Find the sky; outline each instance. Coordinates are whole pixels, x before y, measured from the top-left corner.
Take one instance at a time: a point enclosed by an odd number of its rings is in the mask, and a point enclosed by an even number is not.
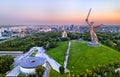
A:
[[[8,24],[9,25],[14,24],[12,25],[17,24],[21,25],[28,24],[49,24],[57,24],[64,25],[69,24],[67,25],[74,24],[80,25],[82,24],[86,24],[85,21],[86,18],[88,13],[89,9],[92,8],[91,15],[90,13],[89,21],[93,21],[97,24],[120,24],[120,0],[0,0],[0,25]]]

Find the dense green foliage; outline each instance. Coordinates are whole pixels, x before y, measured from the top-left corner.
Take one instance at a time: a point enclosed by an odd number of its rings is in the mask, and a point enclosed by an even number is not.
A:
[[[42,46],[47,49],[53,48],[57,46],[56,45],[58,41],[64,41],[77,39],[82,38],[84,40],[89,41],[91,40],[89,32],[81,33],[71,32],[67,32],[68,36],[67,38],[61,38],[62,34],[62,32],[48,32],[46,33],[39,33],[32,35],[31,35],[24,37],[19,37],[13,40],[10,40],[5,42],[1,44],[0,45],[0,50],[3,50],[7,51],[5,50],[15,51],[15,50],[27,52],[25,51],[28,51],[31,47],[36,46]],[[120,33],[107,33],[97,32],[97,33],[99,40],[101,43],[111,47],[119,51],[120,51]]]
[[[26,77],[37,77],[37,75],[35,74],[30,74]],[[20,76],[23,77],[25,76]]]
[[[1,75],[4,74],[11,69],[11,66],[14,60],[12,56],[7,55],[5,56],[0,56],[0,73]]]
[[[29,74],[21,73],[17,76],[20,77],[37,77],[37,75],[35,74]]]
[[[64,74],[65,71],[63,70],[65,70],[64,67],[65,66],[61,66],[59,69],[61,74]]]
[[[100,65],[96,67],[95,66],[90,70],[87,69],[85,72],[80,74],[79,76],[82,77],[98,77],[98,75],[102,77],[120,77],[120,71],[115,72],[116,69],[120,67],[120,61],[114,61],[116,62],[112,62],[106,65],[104,65],[100,66]]]
[[[39,33],[32,35],[31,35],[24,37],[19,37],[13,40],[7,41],[1,44],[0,45],[0,50],[6,50],[4,51],[8,50],[11,51],[11,50],[15,51],[16,50],[21,51],[25,51],[25,52],[29,50],[31,47],[36,46],[42,46],[47,49],[52,48],[56,46],[56,41],[58,41],[60,36],[59,35],[61,34],[57,33],[47,32],[49,33]]]
[[[43,77],[44,72],[45,70],[45,66],[44,68],[41,64],[41,66],[39,66],[36,68],[36,72],[38,76],[39,77]]]

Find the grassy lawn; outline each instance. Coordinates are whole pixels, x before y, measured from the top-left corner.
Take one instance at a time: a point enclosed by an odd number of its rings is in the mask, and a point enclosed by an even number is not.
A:
[[[48,77],[67,77],[69,75],[67,74],[61,74],[57,72],[51,68],[50,72],[50,76]]]
[[[117,60],[120,60],[120,54],[119,52],[108,47],[103,45],[100,47],[91,47],[86,45],[86,42],[82,41],[72,41],[71,45],[70,54],[68,62],[68,68],[71,72],[73,74],[78,75],[83,72],[87,70],[85,69],[91,69],[95,66],[109,64],[107,63],[113,62]],[[61,64],[63,65],[64,60],[66,51],[67,49],[68,43],[67,41],[65,42],[58,42],[58,46],[55,48],[51,49],[47,51],[47,54],[53,58]],[[50,77],[66,77],[69,75],[67,74],[62,75],[58,73],[52,69],[51,68]]]
[[[114,61],[119,60],[120,60],[120,53],[115,50],[112,49],[108,47],[103,45],[100,47],[90,47],[86,45],[86,42],[78,41],[80,42],[76,41],[73,41],[71,45],[70,54],[68,65],[68,69],[71,70],[72,73],[77,75],[78,74],[82,73],[83,72],[87,69],[90,69],[94,67],[92,66],[95,66],[107,64]]]
[[[66,51],[67,51],[68,43],[68,41],[64,41],[66,42],[59,42],[57,43],[57,47],[54,48],[47,51],[46,53],[58,62],[62,65],[63,65]],[[66,77],[66,74],[63,74],[63,75],[55,71],[51,68],[50,73],[50,77],[62,77],[60,76],[65,77]]]
[[[63,65],[64,60],[66,51],[67,51],[68,43],[68,41],[64,41],[66,42],[58,42],[57,47],[54,48],[47,51],[46,53],[50,56],[61,64]]]

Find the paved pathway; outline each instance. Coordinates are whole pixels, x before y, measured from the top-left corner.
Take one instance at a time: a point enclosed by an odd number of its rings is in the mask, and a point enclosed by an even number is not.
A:
[[[21,66],[17,66],[11,70],[6,76],[7,77],[17,77],[18,76],[20,72],[19,67]]]
[[[52,58],[47,55],[48,54],[43,53],[43,54],[51,66],[52,68],[58,72],[60,72],[59,69],[59,68],[61,65],[56,61]]]
[[[48,62],[46,62],[46,68],[45,66],[46,69],[43,75],[43,77],[49,77],[50,70],[51,68]]]
[[[69,41],[68,47],[65,58],[64,63],[65,73],[68,72],[70,71],[67,69],[67,64],[69,56],[70,49],[71,43],[71,41]]]

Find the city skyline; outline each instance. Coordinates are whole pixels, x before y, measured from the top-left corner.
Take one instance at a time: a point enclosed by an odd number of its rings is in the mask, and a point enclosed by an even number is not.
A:
[[[85,21],[84,21],[87,15],[89,9],[92,8],[92,11],[90,16],[90,20],[95,22],[95,24],[120,24],[120,0],[1,0],[0,3],[0,25],[5,24],[16,24],[20,25],[27,24],[58,24],[62,25],[66,24],[70,25],[71,24],[86,24]]]

